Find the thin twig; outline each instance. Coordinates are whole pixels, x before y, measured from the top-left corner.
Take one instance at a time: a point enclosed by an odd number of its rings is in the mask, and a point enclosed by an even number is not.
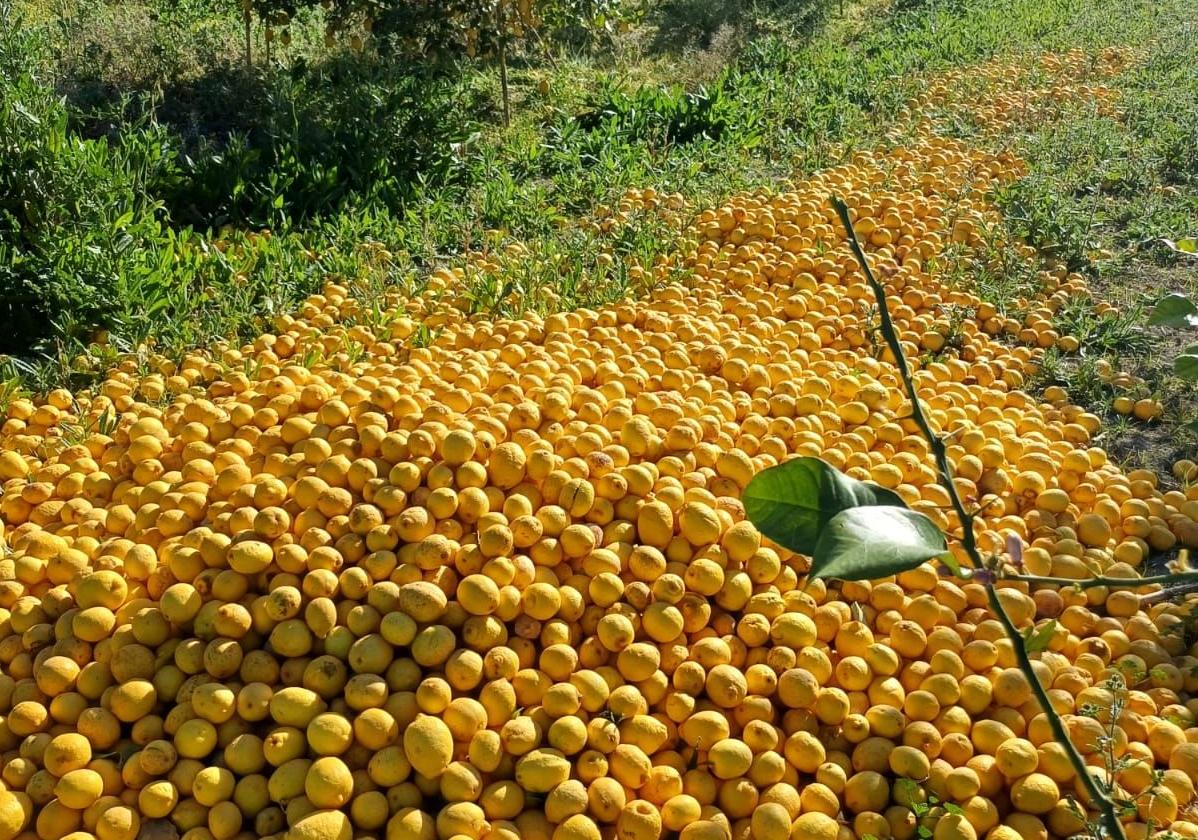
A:
[[[1003,576],[1004,580],[1053,585],[1085,589],[1103,586],[1115,589],[1129,590],[1154,585],[1162,585],[1175,583],[1198,582],[1198,571],[1187,571],[1140,578],[1120,578],[1100,576],[1078,580],[1067,578],[1017,574],[1008,574]]]
[[[954,484],[944,441],[933,429],[923,409],[900,341],[890,316],[885,289],[875,277],[853,229],[847,205],[838,197],[832,196],[831,201],[845,229],[850,246],[877,299],[882,333],[892,353],[912,406],[912,417],[928,441],[936,460],[940,482],[947,491],[962,528],[962,545],[974,569],[983,570],[985,564],[977,548],[973,527],[974,519],[966,510]],[[1089,772],[1085,761],[1070,739],[1063,720],[1054,707],[1032,666],[1024,638],[1006,611],[993,580],[984,584],[989,604],[1011,642],[1019,668],[1028,682],[1049,724],[1055,738],[1065,751],[1074,770],[1090,798],[1099,811],[1106,831],[1112,840],[1127,840],[1114,803]]]
[[[939,473],[948,484],[952,485],[952,473],[947,454],[947,447],[943,438],[933,429],[924,411],[913,383],[909,367],[888,308],[885,289],[874,276],[851,225],[847,206],[838,198],[833,197],[833,203],[848,233],[850,244],[858,261],[864,267],[864,272],[877,300],[881,324],[881,331],[893,355],[901,377],[907,388],[911,406],[911,416],[928,442],[934,456]],[[962,544],[977,569],[982,567],[972,527],[973,520],[956,492],[950,492],[950,499],[962,529]]]
[[[1142,596],[1140,600],[1141,605],[1156,603],[1183,596],[1198,591],[1198,582],[1192,582],[1187,584],[1173,588],[1165,588],[1149,594]]]

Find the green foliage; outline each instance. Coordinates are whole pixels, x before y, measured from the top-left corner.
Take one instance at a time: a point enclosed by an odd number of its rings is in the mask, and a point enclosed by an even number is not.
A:
[[[1191,237],[1180,239],[1176,241],[1162,237],[1160,241],[1165,247],[1177,254],[1193,257],[1198,255],[1198,239]]]
[[[1198,58],[1198,43],[1175,13],[1165,9],[1158,22],[1166,48],[1151,50],[1146,60],[1136,63],[1117,80],[1120,94],[1118,114],[1099,109],[1091,103],[1079,102],[1066,110],[1065,118],[1023,137],[1021,155],[1030,162],[1032,174],[999,193],[1012,231],[1036,245],[1045,246],[1075,268],[1097,273],[1125,268],[1129,259],[1145,256],[1164,266],[1191,259],[1181,248],[1169,246],[1193,239],[1198,208],[1198,82],[1192,69]],[[1122,257],[1113,260],[1103,252],[1121,249]]]
[[[327,13],[329,35],[346,34],[358,45],[368,33],[390,49],[412,56],[488,57],[505,48],[507,43],[523,39],[565,38],[609,31],[621,18],[623,11],[620,0],[453,0],[435,3],[418,0],[319,0]],[[243,0],[261,19],[274,26],[286,28],[301,8],[317,5],[317,0]]]
[[[373,4],[377,10],[373,30],[398,41],[410,53],[458,51],[472,57],[489,57],[514,40],[545,38],[586,41],[598,34],[610,33],[625,12],[619,0],[464,0],[452,0],[446,3],[431,4],[415,0],[387,0],[381,4]],[[357,0],[342,0],[341,7],[363,5]]]
[[[1080,270],[1090,266],[1092,255],[1099,245],[1093,234],[1093,216],[1090,208],[1072,200],[1071,196],[1061,193],[1048,175],[1033,174],[1003,188],[998,192],[997,200],[1008,226],[1018,238],[1036,247],[1042,254],[1060,260],[1071,270]]]
[[[813,557],[810,573],[813,577],[834,577],[851,580],[876,579],[910,569],[946,552],[945,537],[928,517],[908,509],[898,495],[887,489],[851,478],[819,458],[800,457],[762,471],[752,479],[742,494],[747,516],[761,532],[786,548]]]
[[[735,87],[734,74],[724,72],[711,89],[703,87],[691,92],[676,86],[670,89],[645,87],[629,94],[609,85],[600,91],[601,103],[575,117],[573,122],[582,130],[605,139],[616,136],[630,141],[666,145],[685,145],[699,140],[720,141],[728,130],[737,131],[743,148],[751,148],[760,137],[760,113],[741,114],[731,89]]]
[[[1177,293],[1172,293],[1163,297],[1156,305],[1148,322],[1154,325],[1180,329],[1198,327],[1198,307],[1187,296]],[[1173,372],[1180,379],[1189,383],[1198,383],[1198,344],[1188,345],[1173,361]],[[1198,418],[1184,425],[1186,429],[1193,433],[1198,433]]]
[[[857,507],[843,510],[831,519],[821,534],[813,553],[810,574],[816,578],[838,578],[848,580],[872,580],[910,570],[947,552],[946,537],[933,522],[924,514],[904,508],[888,507]]]
[[[144,300],[144,291],[158,284],[163,266],[175,260],[176,236],[163,227],[162,205],[148,196],[147,186],[171,165],[163,133],[149,123],[127,124],[117,140],[83,138],[69,130],[66,108],[31,71],[25,57],[38,47],[27,31],[9,21],[0,21],[0,150],[0,273],[0,318],[7,327],[0,336],[0,352],[20,352],[55,335],[85,339],[87,330],[111,315],[124,294]],[[148,241],[163,241],[164,249],[145,248]]]
[[[1118,91],[1117,108],[1102,108],[1083,100],[1063,106],[1062,119],[1046,123],[1018,138],[1018,152],[1029,164],[1030,175],[999,192],[999,204],[1008,212],[982,262],[961,265],[959,280],[1017,318],[1024,315],[1003,303],[1035,291],[1035,271],[1049,266],[1026,261],[1008,243],[1021,238],[1048,249],[1048,255],[1089,276],[1095,296],[1111,302],[1116,308],[1099,317],[1087,296],[1074,296],[1060,307],[1054,319],[1062,334],[1074,335],[1081,344],[1075,353],[1049,348],[1034,385],[1064,385],[1071,400],[1104,418],[1101,443],[1118,460],[1160,470],[1194,450],[1198,391],[1186,377],[1190,363],[1175,361],[1183,336],[1150,327],[1147,315],[1165,291],[1180,291],[1194,299],[1194,257],[1185,250],[1194,240],[1198,203],[1198,77],[1193,74],[1198,48],[1187,19],[1162,6],[1156,46],[1105,85]],[[1121,396],[1157,399],[1165,409],[1153,428],[1113,412],[1112,399]],[[1129,391],[1111,383],[1111,370],[1136,377]],[[1010,268],[1022,262],[1033,274]]]
[[[1025,651],[1029,654],[1041,652],[1047,650],[1058,625],[1055,620],[1048,620],[1036,627],[1029,627],[1023,635]]]
[[[182,178],[174,140],[167,130],[148,117],[120,124],[111,137],[87,137],[72,129],[68,108],[38,74],[36,59],[46,47],[36,31],[7,18],[0,27],[0,151],[0,260],[0,352],[25,357],[5,363],[0,379],[16,378],[42,389],[61,382],[83,382],[101,373],[118,353],[135,351],[144,343],[176,351],[222,338],[246,338],[259,333],[270,316],[290,309],[301,296],[315,290],[330,272],[349,280],[384,272],[394,280],[406,275],[407,265],[369,245],[382,241],[398,251],[396,220],[385,213],[366,213],[315,222],[308,230],[272,235],[233,230],[220,235],[174,225],[167,204],[154,192]],[[108,340],[92,345],[105,332]]]
[[[1148,323],[1155,326],[1163,326],[1177,328],[1193,327],[1198,326],[1198,307],[1187,297],[1179,293],[1172,293],[1165,296],[1158,302],[1149,318]]]
[[[809,555],[813,554],[821,534],[833,517],[845,510],[863,505],[905,507],[901,498],[891,490],[851,478],[821,459],[812,457],[798,457],[757,473],[742,493],[747,516],[762,533],[788,549]]]
[[[177,222],[199,225],[225,225],[280,228],[304,224],[352,205],[379,207],[395,213],[417,198],[421,182],[449,186],[467,176],[452,149],[465,142],[476,126],[469,120],[446,119],[446,114],[473,97],[463,78],[345,57],[316,66],[304,64],[250,86],[255,95],[246,99],[227,134],[199,140],[180,150],[178,169],[152,186]]]
[[[1174,362],[1174,371],[1181,378],[1191,382],[1198,382],[1198,344],[1187,347],[1185,351],[1176,358]]]
[[[510,130],[501,130],[498,66],[492,61],[462,61],[462,41],[409,59],[382,12],[403,4],[381,4],[367,35],[363,10],[338,20],[339,5],[261,6],[275,37],[266,62],[260,16],[252,16],[253,64],[244,66],[242,8],[208,0],[71,0],[23,3],[42,12],[33,23],[18,21],[0,0],[4,31],[0,107],[4,112],[3,195],[32,195],[33,225],[13,200],[0,237],[3,348],[21,354],[0,366],[26,386],[90,382],[117,353],[151,339],[168,354],[222,337],[245,337],[321,283],[326,274],[408,284],[431,268],[517,241],[539,257],[506,269],[502,282],[482,273],[467,279],[475,310],[515,316],[526,309],[597,304],[644,290],[628,268],[651,265],[679,241],[678,225],[648,218],[603,232],[582,225],[631,186],[681,193],[694,208],[844,160],[851,151],[878,143],[924,75],[1011,49],[1098,45],[1145,38],[1166,9],[1137,2],[1113,16],[1095,0],[1077,4],[982,0],[917,5],[861,19],[839,17],[834,0],[713,8],[726,30],[698,55],[709,34],[681,33],[686,3],[651,8],[635,36],[607,37],[620,21],[606,13],[601,27],[574,28],[539,2],[542,24],[511,43],[510,86],[517,113]],[[1141,98],[1145,135],[1155,120],[1171,119],[1177,135],[1160,154],[1179,178],[1187,164],[1185,111],[1170,92],[1168,109]],[[340,35],[323,45],[329,21],[363,37],[369,48],[354,54]],[[1185,64],[1175,60],[1161,78],[1185,80]],[[15,102],[41,120],[41,134],[17,112]],[[597,34],[604,50],[577,49]],[[88,346],[104,330],[109,344]]]
[[[128,0],[119,3],[94,0],[15,0],[19,9],[23,4],[32,10],[43,8],[52,16],[43,23],[54,42],[53,64],[63,92],[74,105],[84,108],[103,105],[130,93],[161,88],[166,92],[184,89],[193,81],[235,63],[240,70],[244,60],[243,25],[235,0]],[[205,103],[202,99],[186,104],[202,110]]]
[[[1143,357],[1155,351],[1159,343],[1152,331],[1145,329],[1145,307],[1138,303],[1100,314],[1095,311],[1098,301],[1089,295],[1080,295],[1067,300],[1055,314],[1054,323],[1060,334],[1076,337],[1088,356],[1118,358]]]

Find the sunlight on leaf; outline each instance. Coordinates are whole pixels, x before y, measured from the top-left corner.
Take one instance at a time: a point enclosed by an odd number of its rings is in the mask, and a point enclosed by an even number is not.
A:
[[[1182,328],[1198,326],[1198,307],[1184,295],[1177,293],[1172,293],[1162,298],[1155,307],[1148,321],[1150,325]]]
[[[848,477],[821,459],[801,456],[758,473],[748,484],[742,496],[748,519],[765,535],[783,547],[804,554],[813,554],[825,528],[834,517],[848,509],[864,506],[888,506],[906,508],[902,499],[892,491]]]
[[[1174,364],[1174,371],[1176,375],[1185,380],[1192,382],[1198,382],[1198,346],[1195,346],[1176,358]]]
[[[946,537],[926,515],[905,508],[881,506],[851,507],[834,516],[823,530],[814,551],[810,573],[815,578],[838,578],[846,580],[872,580],[900,573],[917,567],[924,562],[945,554],[947,550]]]
[[[1024,634],[1024,642],[1026,651],[1030,654],[1046,650],[1055,632],[1057,624],[1055,620],[1050,620],[1036,628],[1029,628]]]
[[[1165,238],[1160,240],[1166,247],[1175,252],[1183,255],[1192,256],[1198,256],[1198,239],[1190,237],[1175,241]]]

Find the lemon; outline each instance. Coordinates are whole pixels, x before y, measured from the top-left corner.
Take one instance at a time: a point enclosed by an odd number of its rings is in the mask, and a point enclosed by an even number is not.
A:
[[[403,731],[403,746],[405,755],[410,765],[423,775],[430,778],[436,778],[448,767],[453,755],[453,738],[448,726],[438,718],[427,715],[421,715]]]

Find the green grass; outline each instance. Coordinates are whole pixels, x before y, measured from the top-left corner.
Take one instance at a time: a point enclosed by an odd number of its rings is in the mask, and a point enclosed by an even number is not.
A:
[[[1169,249],[1162,240],[1178,240],[1198,233],[1198,73],[1198,34],[1191,25],[1165,19],[1141,63],[1107,83],[1119,92],[1117,114],[1098,113],[1092,105],[1081,102],[1060,120],[1013,139],[1018,152],[1030,164],[1030,174],[998,193],[1006,227],[997,238],[1021,239],[1035,245],[1046,259],[1087,275],[1093,296],[1070,299],[1056,315],[1060,332],[1076,336],[1081,344],[1077,353],[1049,352],[1032,387],[1063,386],[1075,401],[1105,418],[1103,443],[1120,460],[1161,469],[1198,447],[1193,424],[1198,418],[1198,386],[1174,376],[1171,360],[1194,338],[1192,333],[1148,327],[1146,322],[1154,304],[1169,291],[1198,296],[1198,261]],[[1112,412],[1113,398],[1122,395],[1157,398],[1166,409],[1160,421],[1148,425]],[[1006,298],[1034,284],[1035,266],[1025,262],[1025,269],[995,273],[999,281],[983,287],[983,294]],[[1141,380],[1130,389],[1114,388],[1099,376],[1100,362]],[[1015,263],[1009,249],[998,248],[990,264]],[[1113,303],[1115,310],[1100,317],[1094,313],[1096,299]]]
[[[0,317],[10,327],[0,339],[0,374],[14,388],[91,383],[116,354],[148,346],[175,356],[189,347],[248,338],[328,277],[415,288],[433,267],[460,262],[463,254],[522,242],[537,259],[515,261],[501,282],[489,274],[469,278],[465,293],[473,310],[513,316],[521,309],[596,304],[642,291],[633,271],[674,250],[680,231],[653,218],[637,218],[610,234],[577,224],[633,186],[681,193],[692,206],[707,206],[736,191],[776,185],[880,143],[927,74],[1006,54],[1146,41],[1187,8],[1182,1],[1109,4],[1091,0],[958,0],[954,2],[848,3],[843,18],[832,2],[745,5],[693,2],[654,5],[641,27],[594,52],[560,48],[515,57],[512,70],[516,118],[501,127],[497,75],[489,65],[419,66],[322,47],[318,14],[295,24],[296,43],[267,66],[257,41],[253,68],[242,65],[240,17],[225,4],[64,0],[66,12],[29,0],[18,9],[0,0],[0,148],[21,148],[21,159],[0,158]],[[1085,255],[1080,217],[1095,218],[1091,206],[1067,204],[1071,194],[1059,179],[1018,185],[1009,207],[1029,206],[1023,234],[1043,245],[1053,237]],[[1180,62],[1143,76],[1132,130],[1155,138],[1162,123],[1172,126],[1153,153],[1162,178],[1187,169],[1194,149],[1183,118],[1151,103],[1153,83],[1187,81]],[[999,260],[989,280],[997,296],[1029,279]],[[1167,195],[1153,217],[1156,231],[1187,210]],[[102,331],[111,337],[105,346],[91,344]]]
[[[1015,230],[1034,244],[1056,249],[1071,267],[1116,274],[1132,259],[1147,259],[1166,266],[1176,262],[1176,255],[1159,245],[1160,238],[1179,238],[1198,231],[1198,82],[1192,69],[1198,57],[1198,37],[1191,26],[1175,28],[1153,48],[1145,61],[1114,81],[1121,94],[1118,115],[1103,115],[1083,106],[1061,121],[1028,137],[1021,150],[1035,171],[1002,197]]]

